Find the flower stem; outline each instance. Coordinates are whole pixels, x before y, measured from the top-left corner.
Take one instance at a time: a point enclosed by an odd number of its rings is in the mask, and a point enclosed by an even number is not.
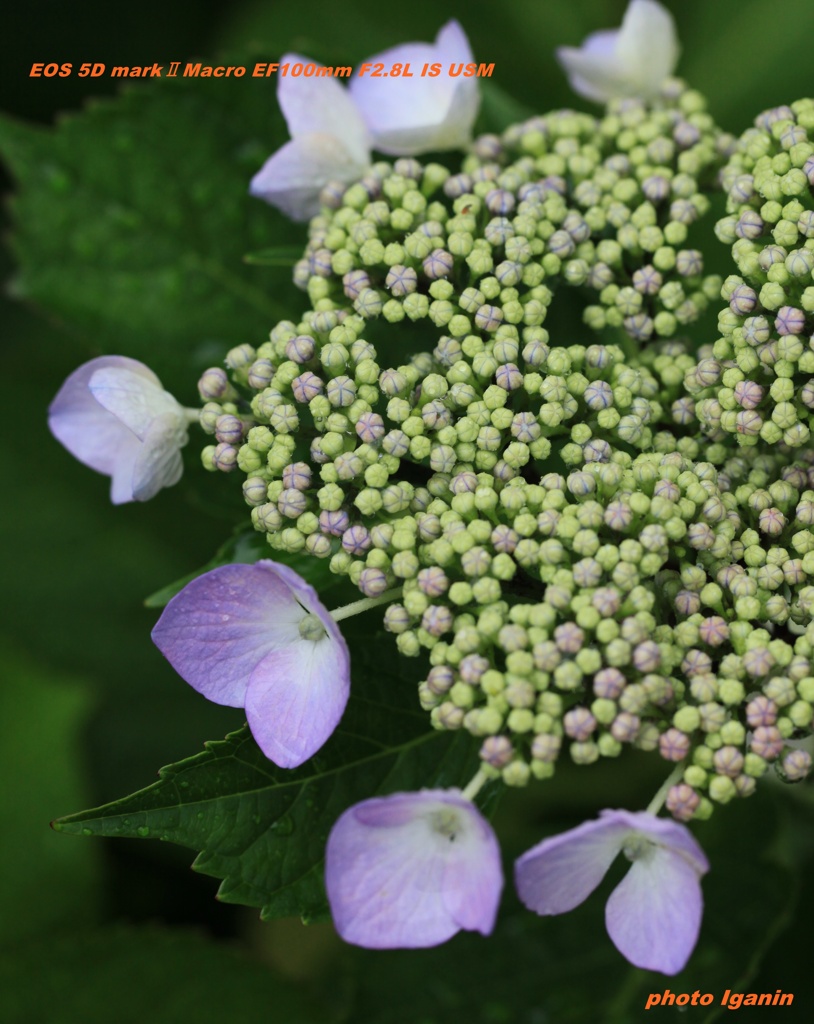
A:
[[[188,423],[198,423],[200,419],[200,409],[184,408],[183,410],[186,417]]]
[[[330,612],[332,618],[336,621],[340,621],[344,619],[361,613],[379,605],[393,601],[401,597],[403,588],[398,588],[387,591],[379,596],[372,598],[365,598],[338,608]]]
[[[670,788],[682,777],[684,770],[684,761],[678,763],[664,782],[646,808],[646,813],[657,815],[663,805]]]
[[[472,802],[475,797],[483,786],[488,780],[487,775],[480,768],[462,792],[462,797]]]

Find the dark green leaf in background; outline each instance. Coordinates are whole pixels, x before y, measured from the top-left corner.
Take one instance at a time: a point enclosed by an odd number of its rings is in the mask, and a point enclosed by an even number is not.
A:
[[[118,926],[29,946],[0,956],[0,1018],[4,1024],[194,1024],[221,1024],[225,1021],[265,1021],[269,1024],[328,1024],[337,1019],[328,1007],[315,1007],[304,993],[279,978],[264,965],[190,931],[168,931],[155,927],[138,929]]]
[[[0,118],[0,150],[22,187],[12,205],[15,224],[14,248],[19,264],[13,291],[37,304],[89,340],[96,351],[125,352],[150,364],[170,387],[179,378],[188,394],[200,366],[221,361],[226,350],[239,343],[262,341],[275,321],[303,305],[290,283],[290,272],[248,267],[245,253],[287,243],[300,248],[303,231],[247,193],[250,177],[286,136],[275,101],[273,83],[250,79],[173,78],[125,91],[116,101],[96,101],[81,114],[62,117],[55,131]]]
[[[3,675],[0,690],[0,721],[3,730],[0,745],[0,775],[3,797],[3,838],[0,849],[0,946],[18,943],[43,930],[61,925],[89,923],[97,917],[100,875],[99,851],[82,851],[59,842],[48,827],[48,819],[69,802],[87,798],[81,754],[81,734],[91,709],[90,691],[75,679],[51,674],[12,648],[6,638],[0,638],[0,663]]]

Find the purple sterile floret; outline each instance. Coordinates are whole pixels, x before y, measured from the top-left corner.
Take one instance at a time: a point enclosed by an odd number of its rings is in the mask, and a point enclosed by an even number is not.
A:
[[[369,948],[413,948],[434,946],[447,940],[462,929],[489,934],[493,928],[503,884],[499,847],[492,828],[475,807],[456,790],[422,790],[366,800],[346,810],[332,828],[326,851],[326,889],[336,929],[345,941]]]
[[[225,565],[197,577],[170,601],[152,632],[153,641],[185,681],[215,703],[244,708],[252,734],[265,755],[281,767],[297,767],[323,746],[340,720],[349,696],[350,664],[348,648],[336,624],[311,587],[289,567],[263,559],[252,565]]]
[[[66,379],[49,408],[49,428],[56,439],[78,460],[98,472],[111,477],[111,501],[115,504],[151,499],[162,488],[172,486],[180,479],[183,469],[181,450],[187,441],[187,419],[181,406],[162,386],[158,378],[148,367],[136,360],[120,356],[103,356],[83,364]]]
[[[586,822],[576,828],[547,839],[523,854],[515,864],[515,877],[518,894],[525,905],[542,916],[564,913],[581,904],[599,885],[617,854],[623,851],[633,865],[611,895],[606,906],[606,925],[611,939],[622,954],[636,966],[672,975],[678,973],[685,965],[697,941],[703,905],[700,880],[710,867],[697,841],[684,825],[643,812],[604,810],[598,820]]]

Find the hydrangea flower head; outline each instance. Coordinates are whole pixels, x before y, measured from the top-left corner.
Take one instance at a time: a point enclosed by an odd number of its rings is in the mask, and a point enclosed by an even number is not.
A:
[[[367,60],[366,64],[382,63],[389,69],[395,64],[410,64],[413,77],[394,76],[386,78],[356,75],[350,83],[350,91],[372,135],[374,148],[388,154],[410,156],[432,151],[453,149],[465,146],[470,140],[480,101],[476,78],[448,75],[449,65],[472,62],[473,57],[467,37],[459,23],[452,19],[439,30],[434,43],[408,43],[390,49]],[[437,78],[417,74],[424,64],[441,63],[441,73]]]
[[[292,139],[271,156],[251,181],[250,193],[267,201],[295,220],[307,220],[318,212],[320,190],[330,182],[350,183],[363,175],[370,163],[370,139],[362,117],[347,90],[330,76],[294,77],[282,74],[278,79],[277,96]],[[293,54],[284,54],[280,64],[315,64],[310,59]]]
[[[457,790],[426,790],[366,800],[347,809],[332,828],[326,852],[326,887],[336,929],[344,940],[368,948],[418,948],[441,944],[463,929],[489,934],[493,928],[503,884],[499,847],[494,832],[473,804]]]
[[[580,48],[564,47],[557,48],[556,55],[569,77],[571,87],[582,96],[600,102],[619,97],[654,98],[664,80],[673,73],[680,53],[674,22],[671,13],[656,0],[630,0],[620,29],[599,31],[588,36]]]
[[[182,678],[214,703],[244,708],[252,735],[267,757],[281,767],[295,768],[314,754],[330,736],[342,716],[349,695],[350,667],[348,648],[336,624],[311,587],[289,567],[263,559],[252,565],[235,564],[219,567],[194,579],[168,603],[152,633],[153,640]]]
[[[181,449],[187,442],[187,415],[175,398],[164,390],[158,377],[143,363],[123,356],[104,356],[85,363],[68,377],[49,408],[49,427],[53,435],[80,461],[96,471],[111,477],[111,501],[115,504],[151,499],[161,489],[176,484],[183,472]]]
[[[606,907],[606,927],[618,950],[635,966],[672,975],[683,969],[697,941],[703,906],[700,879],[710,867],[700,846],[686,827],[671,820],[659,818],[649,813],[606,809],[599,819],[545,840],[522,855],[515,864],[516,887],[522,902],[540,915],[562,914],[581,904],[599,884],[620,851],[632,862],[629,872],[612,893]]]

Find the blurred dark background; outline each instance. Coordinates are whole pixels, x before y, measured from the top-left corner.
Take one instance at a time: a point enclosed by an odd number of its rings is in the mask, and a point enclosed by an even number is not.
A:
[[[0,301],[7,427],[17,426],[6,442],[0,541],[4,554],[0,765],[6,766],[0,805],[0,1019],[4,1024],[115,1020],[214,1020],[228,1012],[266,1012],[275,1023],[315,1018],[366,1021],[453,1021],[472,1002],[482,1022],[593,1020],[639,1020],[641,1003],[626,1001],[623,983],[606,999],[601,985],[584,1001],[592,967],[633,978],[604,935],[600,907],[573,915],[572,960],[530,931],[533,923],[509,909],[500,939],[511,955],[499,956],[480,940],[465,935],[440,952],[355,958],[334,939],[329,925],[305,930],[296,921],[260,925],[255,911],[214,902],[215,882],[189,871],[190,852],[156,843],[72,840],[49,831],[50,818],[106,801],[151,783],[159,766],[195,752],[241,722],[241,713],[202,702],[170,671],[148,639],[155,612],[142,607],[145,596],[207,561],[242,513],[222,480],[202,479],[193,437],[184,481],[146,505],[109,506],[106,482],[71,459],[46,432],[45,409],[68,372],[101,350],[94,333],[15,300],[14,255],[5,244],[0,259],[6,290]],[[625,0],[506,0],[414,0],[407,6],[367,0],[167,4],[166,0],[143,0],[138,4],[30,2],[6,8],[0,51],[0,91],[4,113],[47,126],[120,88],[115,79],[29,78],[35,61],[140,65],[292,49],[329,63],[354,63],[397,42],[431,38],[450,16],[461,20],[478,61],[495,62],[494,82],[507,94],[534,109],[588,105],[572,95],[552,56],[553,49],[620,22]],[[707,96],[720,126],[739,134],[760,109],[803,96],[812,89],[808,44],[814,18],[811,0],[681,0],[670,0],[684,51],[678,72]],[[734,916],[765,914],[765,959],[756,985],[796,992],[795,1018],[814,1003],[805,950],[813,900],[810,880],[797,893],[790,878],[773,880],[762,907],[748,891],[727,890]],[[619,797],[620,784],[636,807],[654,787],[635,764],[594,779],[589,797],[581,776],[543,798],[515,796],[501,808],[499,824],[509,855],[539,839],[538,819],[578,820]],[[753,840],[769,810],[756,802],[731,811],[733,833],[742,837],[745,860],[770,839]],[[164,380],[187,403],[194,402],[194,369]],[[122,995],[133,976],[150,979],[144,1002]],[[426,985],[430,1003],[401,1011],[395,1004]],[[252,88],[266,93],[271,124],[275,109],[274,80],[257,79]],[[316,1012],[297,1001],[302,982],[322,1000]],[[289,295],[284,271],[269,272],[268,286]],[[175,990],[170,1011],[148,1001]],[[185,173],[183,143],[175,151],[178,175]],[[547,1002],[538,989],[544,984],[561,986]],[[720,991],[737,983],[735,972],[719,978]],[[257,205],[271,232],[280,221]],[[550,956],[559,966],[553,975],[540,960]],[[665,979],[653,976],[652,991],[663,989]]]

